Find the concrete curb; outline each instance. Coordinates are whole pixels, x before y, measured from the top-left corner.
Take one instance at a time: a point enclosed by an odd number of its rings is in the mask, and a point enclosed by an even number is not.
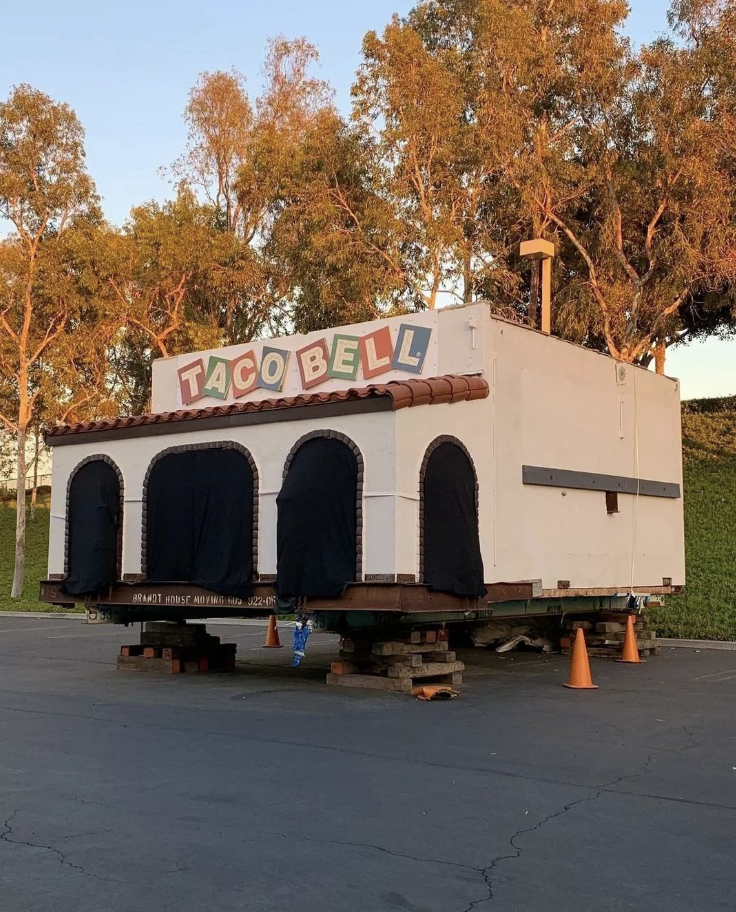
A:
[[[84,620],[86,615],[82,612],[51,612],[29,611],[0,611],[0,618],[4,617],[15,618],[58,619],[75,619]]]
[[[702,649],[729,651],[736,651],[736,641],[697,640],[687,639],[679,639],[661,638],[657,640],[659,647],[679,648]]]

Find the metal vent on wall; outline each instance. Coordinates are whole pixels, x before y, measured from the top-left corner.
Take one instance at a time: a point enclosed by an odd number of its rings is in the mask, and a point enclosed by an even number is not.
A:
[[[616,377],[617,385],[622,385],[626,383],[628,379],[628,366],[624,364],[616,364]]]

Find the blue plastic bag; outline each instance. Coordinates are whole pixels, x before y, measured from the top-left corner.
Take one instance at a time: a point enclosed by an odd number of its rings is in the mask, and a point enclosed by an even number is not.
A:
[[[294,627],[293,648],[293,656],[292,667],[299,666],[305,654],[306,643],[312,631],[312,621],[305,618],[297,620]]]

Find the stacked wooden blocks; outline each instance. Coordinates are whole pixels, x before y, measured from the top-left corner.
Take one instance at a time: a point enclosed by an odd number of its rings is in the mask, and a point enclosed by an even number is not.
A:
[[[565,619],[564,632],[560,642],[560,647],[563,654],[571,654],[576,628],[583,628],[589,656],[619,659],[622,654],[628,614],[615,612],[601,613],[590,619],[569,616]],[[639,653],[643,657],[658,653],[658,646],[655,632],[647,629],[646,617],[640,615],[635,617],[635,630]]]
[[[447,631],[442,629],[412,631],[400,639],[380,640],[366,632],[354,634],[341,638],[339,659],[331,664],[331,673],[327,675],[327,683],[333,685],[410,693],[417,682],[449,685],[455,688],[461,686],[464,663],[456,660],[456,654],[448,649]]]
[[[221,644],[219,637],[208,635],[204,624],[193,624],[165,622],[148,622],[137,645],[122,646],[117,662],[117,668],[127,670],[173,673],[198,673],[231,671],[235,668],[236,643]]]

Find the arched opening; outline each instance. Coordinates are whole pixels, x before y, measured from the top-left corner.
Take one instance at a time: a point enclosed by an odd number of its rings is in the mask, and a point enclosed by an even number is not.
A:
[[[276,589],[280,598],[313,597],[341,597],[347,584],[356,580],[358,575],[358,524],[359,462],[355,452],[343,441],[334,437],[319,436],[307,440],[298,447],[288,463],[283,485],[277,499],[277,572]]]
[[[160,455],[149,470],[144,496],[145,556],[146,575],[150,581],[191,583],[221,595],[242,598],[250,598],[255,570],[254,551],[255,506],[257,494],[257,479],[254,465],[248,454],[239,448],[218,446],[195,446]]]
[[[422,514],[423,580],[433,590],[471,597],[486,594],[479,536],[476,475],[471,459],[459,441],[436,441],[428,450],[422,474]]]
[[[66,594],[79,597],[95,595],[118,580],[122,521],[120,477],[114,466],[104,459],[92,459],[80,465],[71,478],[68,491],[67,520],[67,575],[62,587]]]

